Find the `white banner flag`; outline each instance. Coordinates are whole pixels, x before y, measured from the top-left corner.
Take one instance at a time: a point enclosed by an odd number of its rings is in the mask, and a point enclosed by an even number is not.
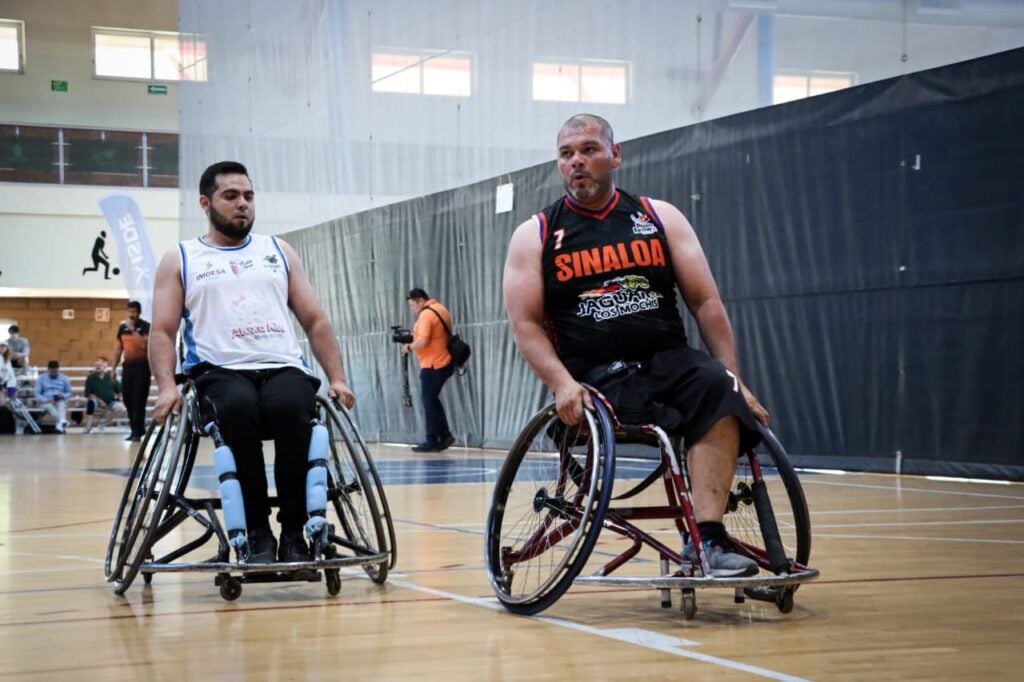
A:
[[[138,300],[142,306],[143,317],[152,320],[152,303],[156,264],[144,219],[136,202],[131,196],[124,194],[112,194],[101,199],[99,203],[118,246],[119,259],[126,286],[131,300]]]

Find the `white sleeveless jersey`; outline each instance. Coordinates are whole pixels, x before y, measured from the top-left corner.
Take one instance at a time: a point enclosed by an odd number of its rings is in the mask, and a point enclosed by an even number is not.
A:
[[[201,362],[233,369],[258,369],[293,366],[309,371],[302,357],[287,304],[289,265],[276,239],[271,236],[250,233],[245,242],[238,247],[217,247],[204,242],[202,237],[179,243],[184,299],[184,331],[185,355],[183,369],[187,372]]]

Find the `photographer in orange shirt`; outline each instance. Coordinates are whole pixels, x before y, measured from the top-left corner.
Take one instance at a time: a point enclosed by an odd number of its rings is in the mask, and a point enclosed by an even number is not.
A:
[[[413,288],[408,295],[408,304],[416,319],[413,329],[413,342],[401,345],[403,354],[415,352],[421,368],[420,372],[421,394],[426,422],[426,439],[411,449],[415,452],[439,452],[451,446],[454,442],[440,397],[441,389],[454,372],[452,359],[446,348],[452,323],[451,316],[446,308],[420,288]]]

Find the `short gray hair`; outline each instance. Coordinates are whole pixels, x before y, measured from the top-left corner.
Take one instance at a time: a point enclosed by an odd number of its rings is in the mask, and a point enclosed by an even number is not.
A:
[[[582,113],[573,116],[567,120],[559,130],[559,138],[565,129],[578,129],[593,126],[597,126],[600,128],[601,136],[610,148],[614,143],[614,137],[612,128],[607,120],[597,115],[586,113]]]

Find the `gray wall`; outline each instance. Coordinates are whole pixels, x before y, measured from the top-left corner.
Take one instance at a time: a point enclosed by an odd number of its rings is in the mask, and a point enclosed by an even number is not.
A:
[[[772,99],[760,84],[777,72],[842,71],[865,83],[1024,45],[1024,4],[1010,0],[966,0],[937,13],[934,2],[894,0],[781,0],[769,3],[734,0],[607,0],[515,3],[495,0],[348,0],[251,1],[181,0],[181,30],[210,36],[210,83],[182,85],[182,185],[191,205],[197,178],[207,164],[223,158],[238,158],[251,167],[264,210],[263,231],[288,231],[375,206],[471,183],[549,160],[555,128],[570,115],[586,109],[609,117],[624,140],[753,109]],[[370,54],[395,48],[467,52],[473,60],[473,91],[470,97],[377,93],[370,89]],[[619,60],[629,63],[630,97],[623,105],[532,101],[531,66],[535,60]],[[190,236],[206,229],[201,213],[183,213],[182,234]]]

